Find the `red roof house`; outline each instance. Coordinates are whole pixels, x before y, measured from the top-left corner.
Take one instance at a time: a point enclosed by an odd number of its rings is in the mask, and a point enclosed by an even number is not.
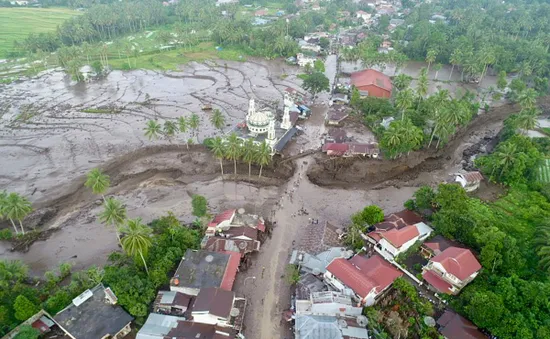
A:
[[[475,278],[481,269],[481,265],[470,250],[453,246],[446,249],[439,254],[433,257],[423,269],[423,277],[433,288],[442,293],[451,294],[456,294],[465,286]]]
[[[385,253],[394,257],[410,248],[415,242],[424,240],[434,231],[423,222],[421,217],[410,211],[403,211],[401,212],[392,214],[386,217],[385,221],[374,225],[374,230],[370,232],[366,235],[366,240]]]
[[[392,83],[389,77],[382,73],[373,69],[367,69],[365,70],[359,71],[351,74],[351,82],[359,91],[368,95],[383,98],[390,98],[392,93]]]
[[[487,339],[487,336],[480,332],[476,326],[471,322],[463,317],[452,311],[446,310],[442,316],[437,320],[437,324],[439,327],[439,332],[447,339]]]
[[[325,281],[333,287],[344,293],[347,290],[351,290],[355,294],[355,298],[363,305],[369,306],[375,303],[378,296],[391,285],[396,278],[402,276],[402,273],[378,255],[374,255],[369,258],[357,255],[349,260],[342,258],[336,258],[327,266],[327,270],[324,275]]]

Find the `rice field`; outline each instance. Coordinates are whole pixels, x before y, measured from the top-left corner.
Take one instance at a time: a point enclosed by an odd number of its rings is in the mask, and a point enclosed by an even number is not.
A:
[[[24,40],[30,33],[36,33],[47,32],[56,30],[57,26],[67,19],[82,13],[80,12],[64,8],[0,8],[0,58],[6,57],[8,52],[13,50],[14,40]]]
[[[544,164],[541,164],[538,170],[538,178],[540,182],[545,183],[550,183],[550,159],[545,159],[543,163]]]

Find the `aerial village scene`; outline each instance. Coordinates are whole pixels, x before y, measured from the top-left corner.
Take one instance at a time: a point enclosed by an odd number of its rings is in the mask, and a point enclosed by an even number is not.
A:
[[[389,339],[550,338],[550,99],[550,3],[536,0],[116,0],[1,0],[0,5],[0,321],[0,337],[7,339],[125,339]]]

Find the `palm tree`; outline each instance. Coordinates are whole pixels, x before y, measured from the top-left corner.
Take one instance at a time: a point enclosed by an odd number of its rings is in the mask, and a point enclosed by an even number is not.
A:
[[[534,108],[528,109],[522,109],[518,115],[515,121],[516,128],[522,129],[523,133],[527,133],[527,131],[532,130],[537,126],[537,119],[540,112]]]
[[[171,144],[171,140],[174,135],[178,132],[178,127],[175,122],[171,121],[165,121],[164,123],[163,130],[165,136],[166,134]]]
[[[149,120],[147,123],[146,127],[144,128],[145,132],[145,136],[150,140],[154,139],[158,139],[158,138],[161,133],[161,126],[157,121],[153,120]]]
[[[530,88],[524,90],[519,94],[518,99],[520,106],[524,109],[529,109],[534,108],[536,103],[537,93],[534,89]]]
[[[401,73],[393,78],[393,85],[400,91],[406,88],[410,85],[412,78],[409,76],[403,73]]]
[[[241,156],[242,152],[242,142],[235,133],[232,133],[227,139],[226,152],[225,154],[227,159],[232,160],[233,160],[234,164],[234,175],[236,179],[237,173],[237,169],[236,165],[237,161]]]
[[[537,236],[535,240],[535,244],[537,249],[537,254],[539,257],[539,265],[545,270],[550,272],[550,225],[545,225],[540,227],[539,228],[539,236]]]
[[[214,109],[213,113],[210,120],[214,127],[220,130],[222,130],[225,125],[225,118],[222,113],[219,109]]]
[[[127,217],[126,213],[126,209],[119,200],[112,197],[110,197],[105,200],[103,204],[104,210],[100,213],[99,217],[101,222],[105,224],[114,226],[118,242],[121,243],[118,227],[124,223]]]
[[[22,261],[18,260],[2,260],[0,263],[0,275],[4,278],[0,280],[0,287],[7,289],[12,285],[18,282],[25,280],[28,276],[28,268]]]
[[[248,138],[243,145],[243,152],[242,156],[244,161],[248,163],[249,167],[249,179],[251,175],[251,164],[256,160],[257,154],[257,147],[252,138]]]
[[[32,211],[32,206],[28,199],[25,198],[16,193],[11,193],[6,196],[3,202],[4,204],[3,213],[10,221],[15,230],[17,230],[15,225],[14,220],[18,221],[23,235],[26,233],[22,224],[22,220]]]
[[[188,129],[189,125],[187,118],[183,116],[180,116],[177,121],[178,123],[178,129],[180,133],[186,133]],[[186,146],[188,150],[189,146],[189,145],[186,141]]]
[[[200,119],[198,115],[194,113],[193,113],[190,118],[188,122],[189,122],[189,127],[193,130],[193,134],[194,136],[197,131],[198,132],[200,124]],[[199,138],[198,133],[197,134],[197,143],[199,142]]]
[[[129,255],[135,257],[140,257],[148,275],[148,268],[145,259],[149,250],[152,245],[151,236],[151,229],[142,223],[141,218],[137,218],[135,219],[128,219],[125,226],[120,230],[124,235],[121,241],[124,251]]]
[[[427,66],[428,73],[431,63],[432,63],[436,60],[438,53],[438,51],[433,49],[429,50],[428,50],[425,61],[428,63],[428,68]]]
[[[255,157],[255,159],[256,163],[260,165],[259,177],[261,177],[262,173],[263,167],[269,164],[272,158],[272,154],[271,153],[272,151],[270,146],[265,142],[265,141],[261,143],[257,149],[257,153]]]
[[[454,69],[456,65],[460,64],[462,56],[461,50],[457,48],[452,53],[449,60],[452,65],[452,66],[448,81],[449,80],[451,80]]]
[[[500,146],[495,155],[497,160],[497,164],[501,167],[501,171],[498,178],[501,178],[505,170],[515,162],[517,153],[517,145],[513,143],[506,143]]]
[[[395,104],[398,109],[401,110],[402,114],[402,119],[403,119],[405,115],[405,111],[413,105],[414,99],[414,95],[411,89],[407,89],[401,91],[397,93],[395,100]]]
[[[0,220],[7,218],[5,210],[7,205],[7,199],[8,195],[6,191],[5,190],[0,192]],[[12,220],[12,224],[14,228],[15,232],[15,234],[18,234],[19,232],[16,226]]]
[[[220,165],[222,177],[222,179],[224,175],[223,166],[223,160],[225,156],[225,150],[226,152],[224,141],[221,137],[217,136],[218,137],[213,138],[210,146],[215,157],[220,160]]]
[[[87,179],[84,186],[91,189],[94,194],[102,195],[104,202],[105,200],[104,194],[109,187],[110,183],[109,176],[102,173],[98,168],[93,168],[87,175]]]
[[[416,90],[418,97],[419,95],[419,100],[423,98],[427,95],[428,89],[428,83],[427,72],[426,68],[422,68],[420,72],[420,76],[419,76]]]

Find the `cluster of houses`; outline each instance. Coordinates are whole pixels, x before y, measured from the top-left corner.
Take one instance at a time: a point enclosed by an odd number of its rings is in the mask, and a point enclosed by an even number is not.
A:
[[[433,231],[417,213],[406,210],[385,217],[384,221],[370,227],[368,233],[362,235],[365,243],[363,250],[358,255],[341,247],[341,238],[346,236],[345,231],[334,226],[329,223],[309,225],[308,233],[291,256],[290,264],[299,266],[301,275],[291,302],[291,308],[285,312],[284,316],[287,321],[294,322],[295,339],[320,338],[319,333],[323,333],[323,338],[370,338],[366,328],[367,320],[361,313],[362,307],[374,305],[384,298],[397,278],[402,277],[413,281],[418,285],[426,285],[436,297],[442,294],[455,295],[476,277],[481,270],[481,266],[472,252],[459,244],[439,236],[431,237]],[[449,339],[476,338],[487,338],[471,322],[451,310],[447,310],[436,322],[440,334]],[[396,257],[410,249],[415,244],[420,244],[418,254],[428,260],[422,269],[422,282],[395,261]]]
[[[201,250],[187,250],[170,281],[170,291],[159,291],[153,306],[153,311],[137,335],[136,339],[171,338],[244,338],[241,332],[247,302],[245,298],[238,298],[232,290],[239,267],[246,263],[249,254],[259,250],[266,231],[265,220],[257,215],[245,213],[244,209],[231,209],[216,215],[208,225],[205,235],[201,243]]]
[[[152,311],[135,338],[141,339],[188,338],[213,339],[245,339],[241,332],[247,303],[246,299],[238,297],[232,290],[239,268],[246,264],[250,254],[259,250],[266,233],[266,223],[262,217],[247,213],[242,209],[231,209],[218,214],[208,225],[200,250],[187,250],[170,281],[169,290],[159,291],[153,303]],[[73,300],[71,304],[57,314],[53,316],[42,310],[9,333],[5,338],[10,339],[16,337],[23,325],[29,325],[51,338],[93,339],[104,338],[121,339],[130,333],[133,317],[117,304],[118,299],[110,288],[99,284],[93,288],[85,291]]]

